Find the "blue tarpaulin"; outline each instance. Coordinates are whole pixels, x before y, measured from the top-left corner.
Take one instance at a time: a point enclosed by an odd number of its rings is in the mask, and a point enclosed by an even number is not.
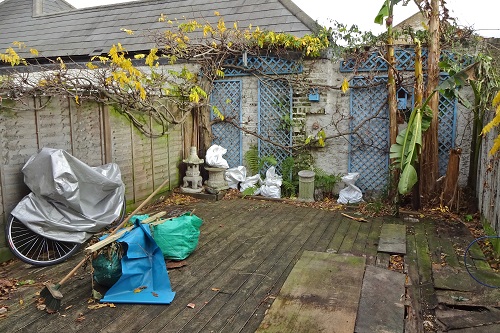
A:
[[[139,222],[147,217],[147,215],[142,216],[138,216],[133,219],[136,227],[121,237],[118,241],[126,244],[126,254],[121,258],[122,268],[122,275],[118,281],[109,289],[100,302],[121,303],[156,304],[170,304],[176,294],[172,290],[163,255],[161,251],[152,237],[148,225],[143,225]]]

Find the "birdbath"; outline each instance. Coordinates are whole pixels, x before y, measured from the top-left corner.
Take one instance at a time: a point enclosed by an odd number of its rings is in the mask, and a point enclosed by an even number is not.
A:
[[[224,178],[224,173],[226,170],[226,168],[222,168],[216,167],[205,166],[205,170],[209,171],[208,172],[208,180],[206,181],[206,185],[215,190],[224,190],[229,188],[227,183],[225,179]]]
[[[200,175],[199,165],[205,161],[199,158],[197,154],[197,147],[190,147],[190,154],[188,158],[182,161],[187,164],[186,176],[183,179],[183,186],[181,187],[181,191],[187,193],[198,193],[203,190],[202,183],[202,178]]]

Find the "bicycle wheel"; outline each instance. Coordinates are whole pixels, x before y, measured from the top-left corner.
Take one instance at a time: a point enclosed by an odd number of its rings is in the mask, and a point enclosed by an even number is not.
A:
[[[39,266],[47,266],[56,264],[65,260],[75,253],[79,249],[80,244],[76,243],[52,240],[37,234],[32,231],[21,222],[11,215],[6,224],[6,236],[8,244],[13,254],[21,260],[32,265]]]

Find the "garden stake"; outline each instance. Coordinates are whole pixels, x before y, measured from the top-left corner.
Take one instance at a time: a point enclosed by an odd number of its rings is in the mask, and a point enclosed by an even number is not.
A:
[[[92,256],[89,254],[84,257],[59,283],[50,285],[46,285],[44,289],[42,289],[40,293],[40,297],[43,301],[46,306],[47,311],[51,313],[58,311],[60,307],[63,296],[59,290],[62,284],[69,280],[74,273]],[[115,233],[121,228],[138,212],[168,183],[168,178],[147,198],[123,221],[108,235],[109,237]]]

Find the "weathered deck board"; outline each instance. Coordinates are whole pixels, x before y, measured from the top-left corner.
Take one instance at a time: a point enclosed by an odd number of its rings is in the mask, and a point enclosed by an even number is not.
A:
[[[238,310],[241,304],[246,299],[247,289],[253,288],[247,286],[249,280],[255,275],[259,281],[266,275],[257,271],[260,265],[264,263],[270,263],[269,256],[279,253],[278,248],[283,246],[303,232],[303,225],[299,220],[293,220],[293,218],[301,218],[301,216],[287,216],[286,212],[284,215],[287,225],[272,236],[261,237],[255,245],[256,250],[251,252],[247,252],[247,255],[242,256],[226,273],[214,282],[213,287],[221,289],[221,292],[230,295],[231,301],[221,308],[218,313],[217,318],[223,318],[223,321],[215,320],[206,327],[197,327],[189,326],[189,331],[208,330],[210,326],[219,327],[223,327],[226,323]]]
[[[248,273],[241,276],[244,280],[239,290],[233,294],[232,299],[237,301],[227,304],[221,312],[221,320],[215,321],[206,326],[204,330],[209,331],[221,326],[223,332],[234,332],[239,330],[246,322],[243,317],[245,316],[245,311],[239,312],[244,304],[248,314],[250,310],[255,311],[262,300],[263,301],[274,284],[268,284],[266,280],[275,281],[276,276],[272,275],[282,271],[276,268],[277,263],[290,261],[295,253],[299,252],[304,240],[302,238],[313,232],[314,229],[305,227],[299,223],[282,241],[278,241],[270,252],[269,251],[260,258],[256,258],[247,263],[243,271]],[[265,289],[261,289],[259,294],[254,291],[260,286],[268,287]],[[248,302],[251,294],[253,299]],[[255,304],[256,299],[259,303]],[[285,258],[288,254],[289,258]]]
[[[429,249],[431,252],[433,262],[438,263],[443,263],[449,265],[453,267],[459,267],[462,260],[463,262],[463,258],[459,258],[459,256],[455,250],[452,242],[448,234],[448,228],[441,223],[437,223],[434,221],[425,224],[427,234],[429,242]]]
[[[342,216],[341,221],[341,222],[338,228],[333,237],[329,243],[327,247],[327,252],[330,252],[337,253],[349,229],[351,222],[351,220],[348,219]],[[352,222],[353,223],[359,223],[357,222]]]
[[[318,216],[320,223],[299,250],[295,247],[296,251],[285,251],[277,260],[266,275],[270,279],[263,279],[262,282],[254,292],[248,299],[252,306],[255,310],[247,316],[247,322],[240,332],[254,332],[258,328],[263,317],[268,308],[272,303],[296,262],[298,261],[303,251],[317,246],[324,234],[331,230],[330,226],[335,224],[339,221],[335,217],[335,213],[329,212],[324,212]],[[300,236],[294,240],[295,245],[301,243]],[[328,223],[328,227],[324,229],[324,222]],[[322,231],[325,233],[320,237]],[[241,310],[238,314],[240,316]]]
[[[365,262],[364,258],[347,255],[343,255],[320,252],[305,251],[295,266],[285,282],[279,294],[256,332],[352,332],[354,328],[362,281]]]
[[[369,234],[366,240],[367,244],[365,250],[367,257],[367,264],[374,265],[376,260],[377,255],[378,243],[381,230],[383,224],[383,220],[379,218],[371,219],[370,227],[371,226]]]
[[[404,306],[402,298],[405,293],[405,275],[400,273],[373,266],[367,266],[365,272],[356,322],[355,333],[371,333],[375,332],[402,333],[404,330]]]
[[[356,240],[358,232],[362,223],[354,221],[352,222],[351,222],[348,230],[338,250],[338,253],[351,253],[351,251]],[[365,240],[363,240],[364,244]]]
[[[356,233],[356,238],[349,252],[355,255],[361,255],[365,254],[365,249],[367,248],[368,244],[368,238],[372,225],[371,219],[369,223],[359,223],[359,226],[357,234]]]
[[[261,234],[260,230],[264,229],[269,221],[255,211],[260,210],[265,210],[269,218],[275,218],[281,211],[278,206],[273,205],[274,209],[269,209],[268,203],[262,202],[251,206],[246,210],[241,211],[238,218],[240,222],[235,225],[234,216],[230,214],[218,219],[213,224],[217,229],[217,236],[208,243],[196,250],[194,254],[189,258],[188,265],[178,270],[172,270],[170,275],[173,287],[177,293],[175,301],[177,306],[146,308],[139,314],[139,320],[129,318],[123,322],[114,321],[103,330],[103,332],[115,332],[119,330],[133,327],[137,331],[142,329],[156,331],[168,326],[169,322],[174,320],[181,322],[180,314],[187,309],[186,304],[195,302],[198,295],[208,289],[212,295],[211,288],[221,288],[221,286],[213,286],[214,279],[222,275],[256,242]],[[197,211],[199,216],[204,216],[205,211]],[[190,312],[192,315],[196,310]],[[212,277],[207,280],[207,276]]]
[[[34,308],[35,293],[43,288],[41,283],[48,280],[55,282],[61,278],[82,258],[82,254],[75,255],[67,263],[45,268],[35,268],[17,261],[5,266],[0,266],[0,278],[33,279],[38,285],[19,287],[10,300],[2,301],[8,307],[7,318],[0,318],[0,332],[79,332],[83,333],[122,332],[228,332],[253,333],[260,325],[266,311],[273,303],[293,268],[305,251],[341,252],[365,256],[368,263],[373,264],[383,259],[386,268],[389,254],[377,253],[378,242],[383,224],[405,224],[404,220],[387,217],[371,218],[369,223],[362,223],[345,218],[337,212],[290,205],[279,202],[242,199],[204,201],[187,205],[171,205],[161,209],[173,214],[195,208],[195,214],[204,219],[197,250],[186,260],[187,266],[169,270],[172,287],[178,294],[171,305],[149,305],[119,304],[114,308],[88,309],[87,303],[91,290],[89,269],[82,270],[61,289],[64,296],[62,308],[59,314],[49,315]],[[454,221],[424,221],[417,223],[406,223],[408,252],[405,258],[405,266],[409,274],[409,294],[414,307],[408,317],[415,316],[420,322],[406,325],[409,333],[412,326],[415,332],[423,331],[422,318],[432,314],[437,302],[434,286],[449,286],[441,278],[447,278],[448,272],[439,272],[433,276],[433,264],[443,252],[446,265],[464,268],[458,252],[471,242],[471,235]],[[439,298],[446,303],[454,302],[449,295],[470,298],[470,305],[498,303],[498,295],[489,291],[471,298],[468,293],[438,291]],[[190,302],[197,304],[194,309],[185,307]],[[429,256],[435,250],[434,257]]]
[[[423,332],[424,330],[422,317],[423,315],[423,307],[422,305],[424,301],[419,285],[419,266],[417,248],[417,243],[415,235],[415,223],[407,228],[408,235],[407,236],[407,254],[405,257],[405,264],[407,267],[408,272],[407,293],[409,298],[410,304],[408,311],[408,317],[405,323],[405,331],[414,332]]]

